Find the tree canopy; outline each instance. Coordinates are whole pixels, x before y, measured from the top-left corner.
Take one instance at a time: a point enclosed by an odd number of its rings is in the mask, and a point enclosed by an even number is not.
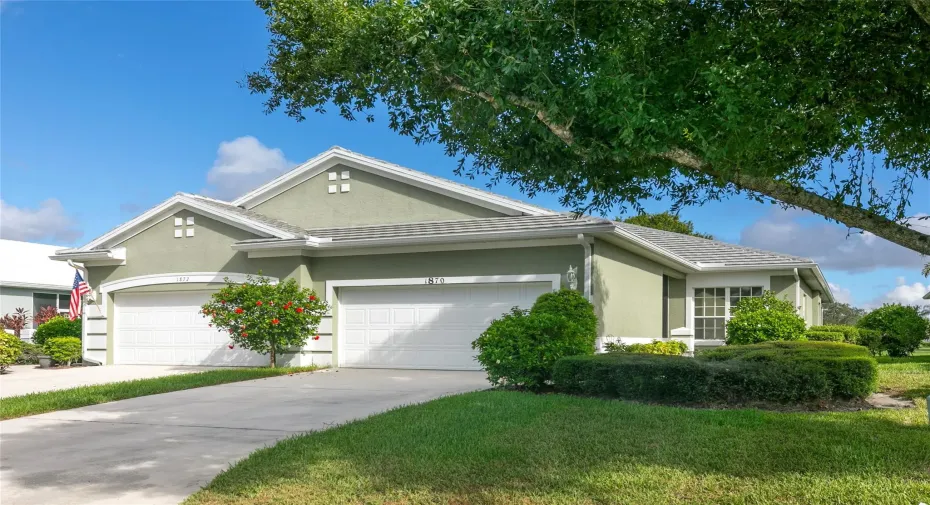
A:
[[[930,21],[921,19],[928,0],[739,2],[727,0],[591,2],[520,0],[438,0],[412,1],[256,0],[268,17],[272,38],[266,67],[248,74],[246,84],[253,93],[265,94],[268,112],[280,108],[300,121],[307,110],[322,112],[332,104],[345,118],[375,120],[375,106],[384,105],[391,128],[420,142],[442,142],[448,154],[460,158],[459,173],[489,173],[530,195],[542,191],[559,193],[563,204],[582,212],[640,209],[640,201],[647,198],[672,199],[673,209],[742,193],[754,199],[804,208],[854,228],[867,231],[924,254],[930,254],[930,238],[906,224],[915,182],[930,177]]]
[[[688,220],[683,220],[677,215],[667,212],[650,214],[644,213],[622,219],[622,222],[666,231],[694,236],[707,239],[714,239],[712,235],[695,231],[693,222]]]

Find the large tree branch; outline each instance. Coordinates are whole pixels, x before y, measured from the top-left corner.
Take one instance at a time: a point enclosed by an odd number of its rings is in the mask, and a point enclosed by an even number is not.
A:
[[[574,138],[570,130],[571,124],[571,120],[565,125],[560,124],[552,119],[545,110],[542,105],[534,101],[512,94],[507,94],[505,97],[506,101],[514,104],[520,107],[533,111],[537,119],[542,123],[554,134],[565,143],[570,146],[574,143]],[[486,101],[496,109],[501,109],[501,103],[492,96],[482,91],[476,92],[462,85],[453,77],[446,76],[445,80],[449,83],[449,87],[457,91],[473,96],[478,97]]]
[[[786,204],[808,210],[837,221],[851,228],[862,229],[897,244],[925,255],[930,255],[930,236],[859,207],[829,199],[800,187],[766,177],[738,174],[733,179],[724,177],[694,154],[684,149],[675,148],[657,156],[673,162],[683,167],[709,175],[722,182],[730,182],[742,189],[756,192],[776,199]]]
[[[908,0],[908,2],[911,7],[923,20],[925,22],[930,26],[930,0]]]

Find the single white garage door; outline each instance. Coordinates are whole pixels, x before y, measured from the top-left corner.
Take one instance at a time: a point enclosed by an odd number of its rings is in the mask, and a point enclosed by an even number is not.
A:
[[[209,298],[210,292],[177,291],[173,292],[133,293],[116,293],[115,298],[115,342],[114,361],[118,364],[203,365],[228,366],[243,366],[264,365],[268,363],[268,357],[236,347],[229,349],[231,342],[226,334],[208,326],[209,321],[201,312],[201,307]]]
[[[338,360],[342,366],[359,367],[438,369],[481,369],[470,344],[488,327],[490,322],[516,306],[529,308],[538,296],[552,290],[552,282],[468,284],[453,284],[421,286],[371,287],[344,287],[339,292],[341,337]]]

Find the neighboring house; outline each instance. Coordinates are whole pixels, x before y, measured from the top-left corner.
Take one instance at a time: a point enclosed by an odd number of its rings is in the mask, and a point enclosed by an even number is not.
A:
[[[17,307],[27,309],[30,319],[30,323],[20,336],[26,339],[30,338],[35,325],[30,318],[45,306],[55,306],[59,312],[68,313],[70,292],[74,277],[74,269],[64,263],[50,259],[61,246],[50,245],[0,239],[0,316],[13,313]]]
[[[54,259],[82,261],[99,307],[87,308],[85,330],[86,357],[108,363],[248,365],[266,363],[268,358],[230,347],[227,336],[208,327],[198,308],[226,278],[239,282],[258,272],[278,280],[292,278],[323,296],[334,307],[319,329],[322,338],[284,356],[289,364],[331,364],[345,366],[456,369],[478,369],[470,344],[491,321],[514,306],[529,307],[538,295],[564,286],[579,290],[593,302],[601,319],[600,338],[651,339],[694,333],[700,344],[721,344],[729,308],[740,298],[772,290],[796,303],[810,325],[821,323],[820,304],[833,298],[818,266],[810,260],[589,217],[577,218],[334,147],[231,203],[197,195],[181,193],[80,248],[59,251]]]

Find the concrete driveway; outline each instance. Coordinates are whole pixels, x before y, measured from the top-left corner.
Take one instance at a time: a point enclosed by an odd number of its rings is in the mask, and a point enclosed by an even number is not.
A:
[[[323,429],[408,404],[427,401],[442,396],[489,387],[483,372],[342,369],[331,371],[270,378],[156,395],[0,422],[0,503],[7,505],[48,503],[65,504],[113,504],[128,505],[175,504],[210,481],[214,476],[254,450],[299,433]]]
[[[81,386],[148,378],[188,373],[212,369],[212,367],[194,367],[147,365],[120,365],[79,367],[60,369],[42,369],[34,365],[19,365],[10,367],[10,371],[0,376],[0,398]]]

